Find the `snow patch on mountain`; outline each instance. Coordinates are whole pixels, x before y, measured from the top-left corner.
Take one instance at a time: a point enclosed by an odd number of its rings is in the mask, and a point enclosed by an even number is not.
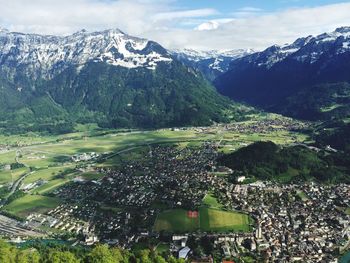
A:
[[[296,60],[305,63],[314,63],[320,59],[323,54],[330,50],[336,50],[335,53],[338,54],[350,51],[350,27],[343,27],[335,30],[335,31],[328,33],[324,33],[314,37],[312,35],[305,38],[300,38],[291,44],[287,44],[282,46],[274,45],[261,52],[256,53],[243,59],[260,67],[270,68],[277,63],[281,62],[287,58]]]
[[[224,72],[228,70],[230,62],[235,59],[240,58],[247,55],[256,52],[252,49],[225,50],[222,51],[218,50],[202,51],[191,49],[177,49],[170,52],[175,56],[181,61],[191,62],[195,64],[206,64],[210,69],[215,70],[219,72]]]
[[[171,55],[157,43],[143,39],[130,36],[117,29],[98,32],[89,33],[85,30],[80,31],[72,35],[62,37],[56,36],[48,36],[33,34],[11,33],[4,29],[0,29],[0,66],[9,68],[9,72],[15,68],[22,66],[26,68],[27,74],[36,78],[40,77],[51,78],[61,72],[65,69],[73,65],[81,69],[83,65],[91,61],[96,62],[104,62],[114,66],[130,68],[137,68],[141,67],[154,70],[160,62],[172,62]]]

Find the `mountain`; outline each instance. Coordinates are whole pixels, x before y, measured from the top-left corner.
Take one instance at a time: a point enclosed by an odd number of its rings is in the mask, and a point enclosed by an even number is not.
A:
[[[169,52],[156,42],[130,36],[117,29],[90,33],[84,30],[68,36],[50,36],[16,33],[0,29],[0,128],[7,130],[32,130],[65,131],[77,122],[97,122],[101,125],[109,127],[141,127],[148,128],[170,126],[205,125],[215,121],[225,121],[225,116],[221,113],[230,106],[230,102],[218,94],[215,90],[200,74],[176,60]]]
[[[182,50],[173,50],[172,53],[178,60],[182,62],[186,65],[194,68],[198,70],[205,76],[207,80],[212,81],[220,75],[227,71],[231,62],[236,59],[243,57],[250,54],[254,52],[252,49],[242,49],[223,51],[214,50],[208,51],[198,51],[191,49],[184,49]]]
[[[275,45],[261,52],[256,53],[234,60],[230,65],[230,70],[217,78],[214,83],[219,92],[236,100],[243,101],[262,108],[295,117],[312,120],[333,118],[334,114],[338,116],[345,117],[349,115],[350,89],[348,83],[350,79],[350,27],[341,27],[330,33],[325,33],[315,37],[311,36],[298,39],[290,45],[279,46]]]

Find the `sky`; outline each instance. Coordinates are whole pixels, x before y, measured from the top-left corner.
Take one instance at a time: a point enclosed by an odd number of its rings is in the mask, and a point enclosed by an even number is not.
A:
[[[244,48],[263,49],[274,44],[284,45],[282,44],[293,42],[296,38],[330,32],[341,26],[350,26],[350,1],[320,0],[249,0],[245,1],[241,0],[58,0],[0,0],[0,27],[6,28],[11,31],[30,33],[64,35],[71,34],[82,29],[93,31],[117,28],[131,35],[150,39],[158,42],[167,48],[176,49],[190,48],[200,50],[227,50]]]

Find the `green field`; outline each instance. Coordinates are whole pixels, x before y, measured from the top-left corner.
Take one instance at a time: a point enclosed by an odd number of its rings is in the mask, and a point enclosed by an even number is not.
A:
[[[211,208],[221,208],[222,206],[217,200],[211,193],[207,193],[203,199],[203,205],[207,206]]]
[[[154,228],[157,231],[166,231],[179,233],[192,232],[198,230],[210,232],[234,232],[241,231],[246,232],[250,231],[250,222],[251,220],[248,215],[237,212],[225,211],[217,209],[203,207],[199,209],[199,218],[188,218],[187,214],[187,210],[179,209],[169,210],[162,213],[157,217]]]
[[[65,171],[69,168],[73,168],[72,164],[71,166],[59,167],[54,167],[46,169],[43,169],[36,171],[24,179],[23,183],[26,184],[28,184],[36,181],[42,179],[42,180],[46,180],[48,181],[56,179],[55,177],[61,173]]]
[[[16,154],[16,152],[14,151],[8,151],[10,152],[6,152],[0,153],[0,164],[10,164],[15,162]],[[2,144],[2,141],[1,142]]]
[[[230,232],[234,232],[241,231],[246,232],[250,231],[250,225],[249,227],[250,220],[248,215],[236,212],[219,210],[219,209],[200,208],[200,227],[202,231],[225,232],[229,231]]]
[[[44,213],[51,209],[55,208],[56,207],[60,204],[60,200],[56,198],[49,197],[38,195],[26,195],[22,197],[15,200],[9,204],[4,207],[4,210],[9,213],[23,218],[27,216],[31,213]]]
[[[21,176],[29,172],[29,169],[25,167],[24,167],[13,170],[7,171],[0,171],[0,184],[2,184],[18,180]]]
[[[71,180],[69,179],[54,179],[56,180],[52,180],[45,184],[39,187],[32,190],[31,191],[32,193],[41,194],[45,194],[51,192],[57,188],[69,182]]]
[[[199,218],[188,218],[187,214],[187,210],[179,209],[172,209],[174,210],[169,210],[164,212],[159,215],[158,216],[154,227],[156,231],[160,231],[164,230],[166,231],[181,232],[192,232],[198,229],[199,227]]]

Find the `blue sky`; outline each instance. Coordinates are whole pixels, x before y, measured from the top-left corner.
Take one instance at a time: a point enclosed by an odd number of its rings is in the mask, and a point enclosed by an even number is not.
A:
[[[345,1],[325,0],[276,0],[272,1],[270,0],[266,1],[262,0],[180,0],[175,4],[181,8],[191,8],[195,9],[200,8],[214,8],[218,10],[223,14],[229,14],[241,8],[248,7],[252,7],[262,9],[269,12],[273,11],[277,11],[282,9],[300,7],[312,7],[330,4],[340,3]]]
[[[174,2],[174,6],[180,10],[210,8],[215,9],[218,13],[208,16],[204,16],[201,18],[221,19],[228,18],[241,17],[244,15],[261,15],[275,12],[279,12],[290,9],[305,8],[309,8],[346,2],[347,1],[325,0],[272,0],[265,1],[259,0],[250,0],[246,1],[242,0],[179,0]]]
[[[0,27],[4,27],[12,31],[46,34],[68,35],[84,28],[90,31],[101,30],[111,28],[118,28],[129,34],[154,40],[168,48],[174,49],[191,48],[201,50],[218,49],[223,50],[243,48],[252,48],[260,50],[274,44],[280,45],[291,42],[300,37],[330,32],[341,26],[350,26],[350,1],[312,0],[277,0],[273,1],[253,0],[147,0],[58,0],[0,0]]]

